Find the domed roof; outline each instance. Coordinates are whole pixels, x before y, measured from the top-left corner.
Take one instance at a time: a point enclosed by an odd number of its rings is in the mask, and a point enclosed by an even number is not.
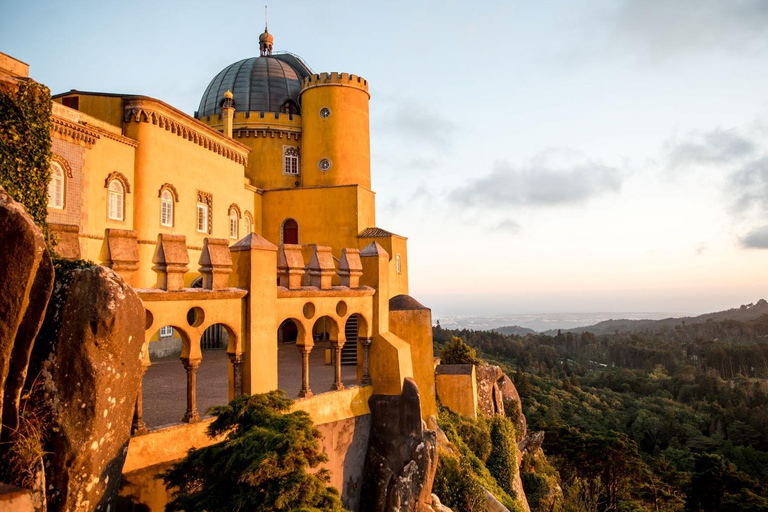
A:
[[[280,112],[285,101],[291,100],[298,105],[301,88],[301,81],[313,72],[298,56],[286,53],[247,58],[226,67],[213,78],[202,97],[196,117],[198,118],[221,113],[220,103],[225,92],[229,90],[233,92],[236,111],[255,111]]]

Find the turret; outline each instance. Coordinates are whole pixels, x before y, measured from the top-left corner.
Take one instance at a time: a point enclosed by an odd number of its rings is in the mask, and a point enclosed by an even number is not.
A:
[[[224,94],[221,103],[222,110],[223,132],[227,137],[232,138],[233,132],[233,123],[235,111],[233,95],[231,91],[227,90]]]
[[[301,95],[302,121],[301,165],[303,186],[341,185],[354,184],[370,189],[369,93],[367,79],[346,73],[323,73],[309,76],[303,80]]]

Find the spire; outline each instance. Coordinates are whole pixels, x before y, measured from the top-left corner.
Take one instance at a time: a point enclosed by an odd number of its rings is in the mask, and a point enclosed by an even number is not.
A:
[[[265,31],[259,36],[260,56],[268,56],[272,54],[273,41],[274,39],[272,35],[268,33],[267,14],[267,7],[265,4]]]

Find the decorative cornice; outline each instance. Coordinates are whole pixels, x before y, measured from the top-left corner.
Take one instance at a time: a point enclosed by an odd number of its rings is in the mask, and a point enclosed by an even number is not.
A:
[[[191,142],[242,165],[246,165],[248,149],[235,141],[231,140],[200,122],[192,118],[185,119],[184,114],[176,112],[158,101],[147,98],[125,98],[124,122],[151,123]]]
[[[179,202],[179,195],[176,188],[171,184],[170,183],[166,183],[162,185],[161,186],[158,193],[158,197],[159,199],[162,195],[163,191],[166,190],[170,191],[174,198],[174,202]]]
[[[70,137],[78,141],[84,142],[89,149],[100,137],[100,134],[95,130],[90,129],[82,125],[78,124],[72,122],[57,116],[51,116],[51,130],[64,136]]]
[[[73,175],[71,167],[68,161],[63,156],[53,153],[51,156],[52,161],[55,162],[61,166],[63,171],[65,172],[68,178],[73,178]]]
[[[229,206],[228,211],[228,213],[232,211],[233,209],[236,211],[238,218],[242,218],[242,214],[240,209],[238,205],[234,203],[233,203]]]

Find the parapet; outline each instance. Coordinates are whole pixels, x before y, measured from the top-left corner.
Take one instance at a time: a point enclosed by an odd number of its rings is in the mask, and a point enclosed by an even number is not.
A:
[[[327,73],[314,74],[307,77],[302,81],[302,94],[307,90],[314,87],[331,86],[353,87],[362,90],[370,97],[369,89],[367,80],[357,75],[346,73],[331,72]]]

